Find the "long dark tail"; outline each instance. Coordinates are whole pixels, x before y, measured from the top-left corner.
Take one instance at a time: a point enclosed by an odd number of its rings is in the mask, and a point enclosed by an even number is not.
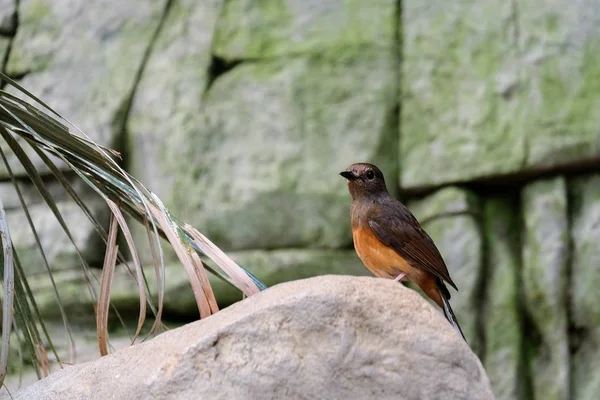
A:
[[[456,317],[453,311],[449,302],[450,294],[448,290],[440,280],[438,283],[438,288],[443,304],[443,311],[445,316],[448,320],[453,326],[460,334],[466,343],[466,339],[460,327]]]

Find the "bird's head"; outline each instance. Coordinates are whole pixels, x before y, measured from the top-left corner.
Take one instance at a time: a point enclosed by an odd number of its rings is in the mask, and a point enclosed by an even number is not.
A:
[[[341,176],[347,179],[349,191],[353,199],[357,199],[384,194],[388,194],[383,173],[375,165],[367,163],[354,163],[348,167],[345,171],[339,173]]]

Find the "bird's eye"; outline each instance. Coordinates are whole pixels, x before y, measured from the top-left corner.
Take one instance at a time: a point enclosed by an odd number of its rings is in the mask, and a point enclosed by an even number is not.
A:
[[[374,172],[372,170],[368,170],[370,171],[367,171],[366,175],[369,180],[373,180],[375,176]]]

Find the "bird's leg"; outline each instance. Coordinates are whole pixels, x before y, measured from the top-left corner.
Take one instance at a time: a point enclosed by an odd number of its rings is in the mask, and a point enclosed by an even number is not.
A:
[[[403,279],[406,275],[406,273],[400,273],[394,280],[398,282],[399,281],[403,280]]]

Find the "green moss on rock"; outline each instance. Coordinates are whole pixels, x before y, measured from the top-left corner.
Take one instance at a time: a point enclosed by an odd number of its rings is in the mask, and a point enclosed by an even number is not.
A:
[[[140,108],[131,131],[142,141],[147,141],[145,156],[154,159],[157,165],[148,167],[145,160],[139,159],[132,171],[151,187],[177,215],[202,231],[218,245],[229,250],[309,247],[338,248],[351,243],[349,206],[351,201],[344,180],[337,174],[353,162],[368,161],[378,164],[386,175],[392,192],[396,192],[397,168],[395,112],[394,62],[387,52],[367,47],[336,53],[241,64],[216,79],[202,99],[201,110],[193,101],[178,109],[178,117],[190,123],[173,125],[159,118],[152,119],[152,108]],[[149,81],[145,96],[160,98],[160,88],[152,88]],[[155,124],[141,122],[146,114]],[[190,196],[190,188],[195,188],[197,195]]]
[[[70,120],[91,138],[100,144],[114,146],[118,141],[123,113],[123,105],[129,97],[145,52],[160,21],[166,0],[153,0],[142,2],[124,2],[116,0],[107,0],[91,2],[84,0],[21,0],[19,4],[19,25],[6,67],[7,73],[11,75],[26,75],[19,83]],[[3,144],[3,148],[15,173],[21,175],[24,171],[12,152]],[[35,152],[26,146],[25,150],[40,171],[45,172],[47,168]],[[0,177],[7,177],[6,167],[0,166]],[[11,93],[22,96],[16,89],[9,87]],[[66,168],[63,163],[59,163],[59,167]]]
[[[523,80],[522,85],[522,112],[526,117],[524,128],[527,132],[528,152],[526,167],[537,167],[563,165],[587,159],[600,157],[600,116],[597,111],[600,107],[600,100],[597,95],[600,91],[600,26],[597,22],[597,11],[584,2],[548,2],[541,5],[533,0],[519,3],[518,23]]]
[[[407,188],[424,187],[569,165],[600,158],[600,116],[596,111],[600,106],[597,94],[600,90],[600,29],[586,3],[541,3],[533,1],[516,2],[460,0],[451,3],[429,0],[403,2],[403,68],[401,141],[402,185]]]
[[[259,59],[311,53],[337,51],[352,47],[367,45],[392,49],[396,46],[395,37],[397,22],[397,2],[393,0],[375,0],[367,2],[360,0],[317,1],[311,0],[271,1],[230,0],[225,2],[216,29],[214,50],[215,54],[227,60]]]
[[[518,83],[517,49],[512,42],[511,2],[462,0],[449,5],[445,2],[429,1],[408,1],[403,4],[403,40],[404,44],[403,63],[401,141],[401,185],[408,188],[441,184],[518,171],[525,160],[523,117],[519,112],[523,99],[511,92]]]

